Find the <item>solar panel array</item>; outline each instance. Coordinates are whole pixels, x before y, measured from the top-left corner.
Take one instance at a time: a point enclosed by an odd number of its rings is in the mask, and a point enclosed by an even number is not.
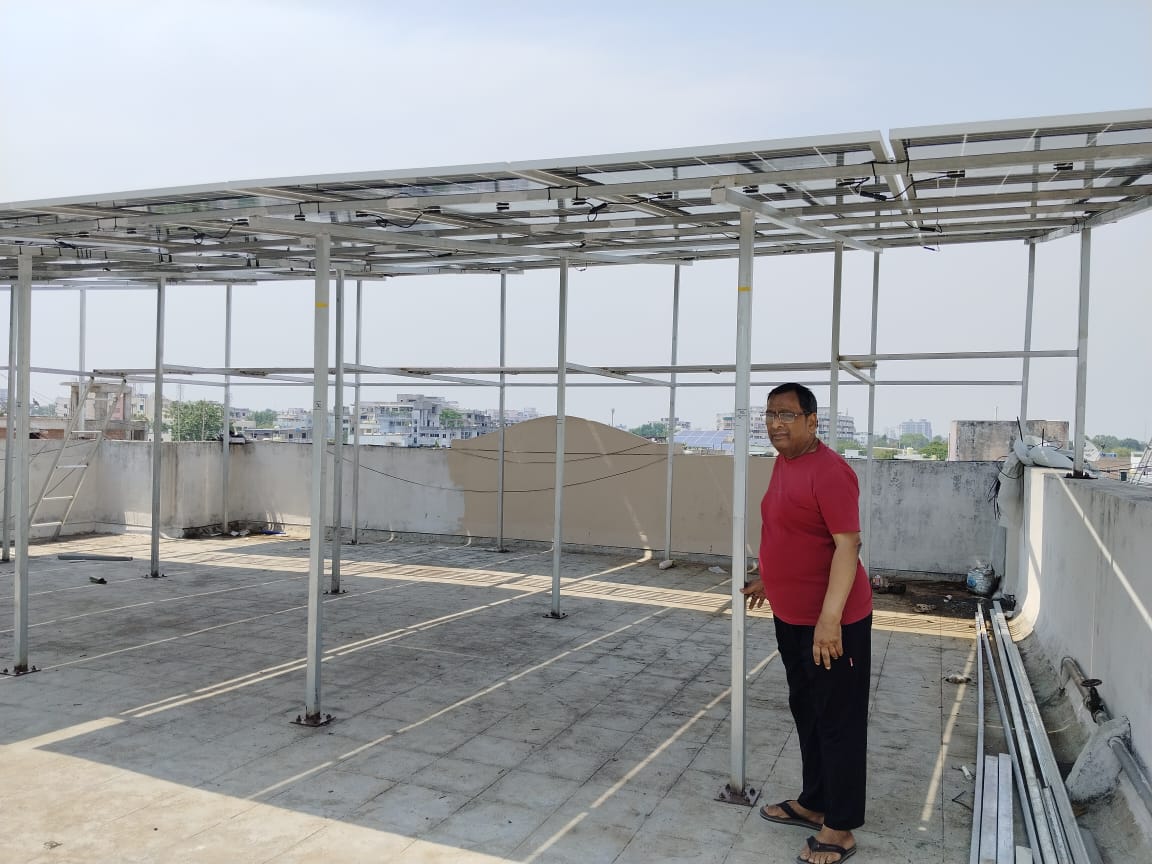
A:
[[[0,204],[0,282],[15,278],[17,257],[31,256],[36,280],[167,280],[217,283],[313,277],[318,236],[331,237],[331,263],[352,279],[424,274],[509,272],[556,267],[561,258],[579,266],[702,261],[737,256],[740,206],[757,208],[755,255],[829,252],[839,241],[872,249],[1047,238],[1113,220],[1146,208],[1152,198],[1152,109],[1086,115],[894,130],[886,139],[878,132],[532,162],[245,181],[193,187]]]

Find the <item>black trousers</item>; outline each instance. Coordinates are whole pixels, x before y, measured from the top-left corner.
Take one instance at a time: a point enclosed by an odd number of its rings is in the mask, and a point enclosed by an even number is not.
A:
[[[778,646],[787,676],[790,709],[796,725],[802,758],[803,789],[797,800],[804,808],[824,814],[824,825],[835,830],[852,830],[864,824],[867,762],[867,727],[870,681],[871,635],[872,615],[842,628],[843,656],[832,661],[831,670],[815,664],[812,655],[814,627],[788,624],[776,617],[775,626]]]

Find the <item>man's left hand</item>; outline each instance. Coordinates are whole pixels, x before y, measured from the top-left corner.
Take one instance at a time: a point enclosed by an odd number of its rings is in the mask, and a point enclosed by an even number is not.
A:
[[[832,660],[840,658],[843,654],[842,632],[839,620],[831,621],[822,616],[815,626],[812,651],[815,664],[824,666],[825,669],[830,669]]]

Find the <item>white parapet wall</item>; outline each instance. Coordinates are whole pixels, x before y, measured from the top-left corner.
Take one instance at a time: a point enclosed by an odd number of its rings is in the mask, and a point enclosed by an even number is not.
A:
[[[1129,717],[1134,748],[1147,765],[1152,756],[1152,601],[1152,488],[1109,480],[1073,480],[1051,469],[1028,469],[1025,478],[1025,510],[1021,539],[1019,575],[1014,586],[1020,604],[1015,629],[1018,638],[1033,633],[1047,659],[1057,671],[1064,656],[1075,658],[1087,676],[1103,680],[1099,690],[1114,716]]]
[[[987,490],[996,474],[996,464],[878,461],[874,465],[871,559],[875,569],[957,574],[988,559],[996,529]],[[487,539],[496,535],[497,437],[490,434],[444,450],[372,446],[362,448],[359,519],[362,530]],[[667,448],[598,423],[568,418],[564,536],[567,543],[589,546],[663,550]],[[295,443],[262,442],[230,447],[229,519],[308,530],[312,448]],[[66,532],[148,530],[151,516],[151,443],[108,441],[102,445]],[[552,540],[555,418],[543,418],[513,426],[506,431],[505,537],[510,540]],[[732,460],[729,456],[689,455],[676,458],[672,547],[680,555],[730,555]],[[220,443],[164,444],[160,528],[168,537],[221,522]],[[748,553],[756,556],[760,528],[759,501],[771,475],[774,459],[749,457]],[[352,509],[352,447],[345,447],[343,525],[350,528]],[[329,491],[325,524],[331,524],[331,462],[324,481]],[[850,463],[863,476],[864,461]],[[50,457],[40,456],[33,465],[42,466]]]

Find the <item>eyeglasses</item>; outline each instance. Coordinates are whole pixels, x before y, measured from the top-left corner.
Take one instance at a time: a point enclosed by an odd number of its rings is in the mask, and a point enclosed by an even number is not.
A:
[[[798,413],[790,411],[780,411],[776,412],[770,411],[766,411],[764,415],[765,423],[770,424],[776,420],[786,423],[793,423],[798,417],[805,416],[814,412],[802,412]]]

